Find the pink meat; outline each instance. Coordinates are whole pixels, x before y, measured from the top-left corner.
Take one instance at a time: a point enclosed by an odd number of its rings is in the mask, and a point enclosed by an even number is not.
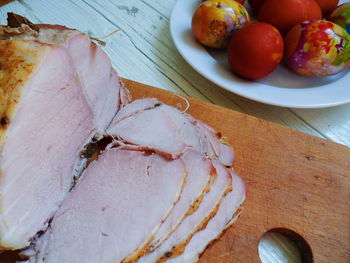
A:
[[[26,247],[36,232],[46,228],[48,222],[71,187],[73,167],[79,159],[80,151],[93,135],[96,129],[93,120],[93,114],[86,99],[83,89],[76,81],[74,67],[67,50],[59,46],[40,43],[33,41],[8,41],[0,40],[0,49],[9,51],[10,57],[0,57],[0,62],[4,68],[5,76],[10,73],[11,79],[6,84],[15,91],[21,91],[17,97],[10,95],[14,103],[7,106],[14,109],[8,119],[8,126],[6,130],[1,148],[0,162],[1,176],[0,190],[1,194],[0,205],[0,247],[15,249]],[[26,68],[22,72],[11,71],[11,62],[19,58],[19,63],[16,68]],[[17,74],[21,74],[19,83],[15,82]],[[29,70],[29,65],[35,65],[34,70]]]
[[[181,112],[175,108],[164,104],[155,99],[141,99],[132,102],[121,110],[115,117],[106,133],[116,138],[120,138],[125,144],[129,144],[124,147],[137,150],[138,148],[142,150],[147,149],[152,150],[167,157],[176,158],[185,152],[185,149],[193,149],[211,159],[217,159],[227,166],[232,166],[234,159],[234,153],[231,147],[221,142],[217,132],[209,126],[187,114]],[[174,148],[174,144],[178,146]],[[153,118],[152,116],[158,116]]]
[[[145,99],[141,99],[133,101],[133,102],[126,105],[120,110],[113,120],[113,121],[110,126],[112,127],[122,120],[123,120],[133,115],[141,112],[147,110],[153,109],[161,104],[162,103],[158,100],[154,98],[147,98]]]
[[[203,157],[203,156],[194,151],[189,150],[180,158],[184,161],[188,174],[184,188],[183,187],[181,198],[169,216],[161,226],[153,238],[152,242],[148,246],[151,251],[156,250],[164,240],[168,238],[171,233],[175,231],[181,222],[189,215],[195,212],[201,204],[206,193],[210,188],[213,181],[215,170],[211,162]]]
[[[106,54],[99,48],[85,35],[79,32],[79,33],[69,38],[69,39],[66,45],[76,68],[81,84],[84,88],[89,102],[95,115],[95,119],[99,128],[99,132],[103,133],[108,126],[118,110],[120,101],[119,97],[120,87],[119,79],[116,73],[112,68],[111,62]]]
[[[154,251],[140,258],[137,262],[140,263],[151,263],[156,262],[161,259],[168,259],[182,253],[183,247],[187,245],[195,234],[203,228],[204,228],[210,219],[215,216],[225,195],[232,190],[232,179],[230,174],[223,165],[215,161],[213,163],[217,173],[217,177],[214,183],[211,185],[209,193],[205,195],[203,200],[198,209],[192,214],[187,216],[175,231]]]
[[[122,119],[109,128],[106,133],[111,135],[114,137],[119,139],[123,142],[137,146],[141,150],[152,150],[165,156],[174,159],[184,153],[186,145],[178,138],[176,127],[170,118],[166,116],[163,112],[158,110],[157,108],[150,110],[145,110]]]
[[[197,129],[196,128],[187,116],[189,115],[185,114],[184,114],[175,108],[168,105],[163,104],[159,107],[159,111],[160,110],[166,114],[174,123],[177,129],[178,136],[187,146],[188,147],[194,149],[200,153],[204,153],[203,152],[201,148],[200,138],[198,135]]]
[[[204,230],[200,231],[194,235],[190,242],[186,247],[184,253],[177,257],[167,260],[168,263],[193,263],[198,261],[201,254],[205,249],[211,242],[219,237],[223,231],[233,223],[239,217],[240,207],[243,202],[245,198],[245,185],[242,179],[231,171],[232,179],[232,184],[233,190],[226,195],[217,213],[210,221]]]
[[[40,239],[41,251],[31,259],[31,262],[59,263],[66,262],[82,263],[91,262],[107,263],[112,262],[119,262],[125,257],[139,247],[153,235],[170,212],[180,197],[186,174],[184,165],[181,160],[168,161],[157,155],[146,155],[140,152],[112,149],[105,152],[87,168],[81,180],[65,200],[53,220],[49,229]]]
[[[219,159],[224,165],[228,166],[232,166],[234,161],[234,153],[232,147],[229,146],[220,142],[219,134],[213,128],[202,122],[198,120],[196,120],[192,117],[188,115],[188,118],[191,118],[195,124],[200,137],[202,138],[202,146],[207,150],[206,154],[209,158],[214,159]]]
[[[103,133],[108,126],[120,107],[122,103],[127,103],[129,99],[126,92],[120,90],[125,88],[120,86],[120,81],[107,55],[91,41],[89,37],[79,31],[61,26],[53,25],[37,25],[40,29],[39,34],[25,32],[25,33],[9,36],[0,34],[0,38],[30,40],[38,40],[47,43],[60,45],[66,48],[71,57],[75,68],[77,81],[83,88],[89,104],[94,114],[99,133]]]

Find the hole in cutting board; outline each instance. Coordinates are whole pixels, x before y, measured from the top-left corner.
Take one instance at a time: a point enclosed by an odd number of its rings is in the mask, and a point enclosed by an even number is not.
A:
[[[269,231],[264,234],[261,238],[259,242],[258,249],[260,259],[262,263],[313,263],[313,258],[311,248],[303,237],[293,231],[287,229],[281,228],[277,228]]]

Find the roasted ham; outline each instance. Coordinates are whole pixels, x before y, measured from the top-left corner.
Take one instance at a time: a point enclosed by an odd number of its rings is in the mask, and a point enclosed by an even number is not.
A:
[[[137,262],[139,263],[164,262],[170,258],[176,257],[182,254],[184,250],[195,234],[199,231],[205,228],[208,223],[216,214],[225,196],[232,191],[232,179],[231,175],[223,165],[218,162],[213,162],[216,172],[216,178],[209,191],[204,197],[202,202],[199,207],[194,213],[187,216],[178,227],[158,248],[142,257]]]
[[[100,133],[106,129],[115,115],[121,103],[125,103],[129,100],[126,89],[121,88],[119,79],[115,71],[112,67],[108,57],[98,46],[91,41],[89,37],[79,31],[61,26],[53,25],[35,25],[39,32],[26,26],[14,29],[13,28],[3,27],[0,31],[0,39],[15,40],[34,40],[50,44],[60,45],[66,49],[70,56],[75,69],[76,81],[82,86],[88,102],[94,114],[95,121]]]
[[[24,18],[13,15],[8,26],[0,26],[0,174],[0,249],[13,249],[28,248],[21,254],[27,256],[26,263],[75,263],[84,262],[105,263],[114,262],[127,263],[196,262],[204,249],[238,218],[241,205],[245,198],[245,187],[242,179],[233,172],[234,152],[217,131],[188,114],[153,98],[140,99],[130,103],[130,94],[122,85],[107,55],[84,34],[76,30],[56,25],[34,25]]]
[[[100,137],[107,127],[122,104],[129,100],[128,92],[123,88],[106,54],[79,31],[69,29],[59,26],[38,25],[40,32],[36,31],[24,23],[20,28],[0,27],[0,94],[0,116],[1,120],[0,135],[0,171],[2,178],[0,185],[1,194],[0,203],[0,247],[4,249],[16,249],[26,247],[36,232],[46,229],[48,223],[71,187],[77,166],[84,163],[80,157],[80,153],[93,137]]]
[[[206,228],[196,233],[186,247],[183,253],[177,257],[172,258],[167,261],[169,263],[193,263],[198,261],[200,256],[208,245],[209,244],[216,239],[220,237],[224,230],[228,228],[232,224],[233,224],[238,217],[240,213],[240,207],[243,202],[245,198],[245,185],[242,179],[238,176],[232,171],[230,171],[232,176],[232,191],[225,196],[216,215],[210,220]]]
[[[0,166],[2,179],[0,185],[1,192],[0,227],[0,235],[1,247],[9,249],[16,249],[26,247],[33,236],[40,230],[44,230],[71,186],[73,169],[79,158],[80,151],[95,133],[96,129],[92,112],[87,101],[82,88],[76,80],[76,76],[72,61],[66,49],[59,46],[31,41],[11,40],[0,40],[0,47],[1,54],[0,61],[2,71],[1,86],[1,128],[0,132],[1,144]]]
[[[157,155],[147,155],[138,151],[112,149],[105,152],[86,169],[81,180],[65,200],[53,220],[49,229],[42,237],[41,246],[39,254],[32,257],[31,262],[59,263],[66,262],[82,263],[91,262],[118,262],[149,240],[169,214],[181,196],[181,191],[186,179],[186,172],[184,164],[180,159],[171,162]]]
[[[224,165],[231,166],[234,160],[234,154],[232,148],[221,142],[217,132],[207,125],[191,116],[161,102],[154,99],[142,99],[134,101],[121,110],[115,117],[107,131],[107,134],[118,139],[118,143],[123,143],[125,147],[131,148],[137,150],[152,150],[168,158],[173,159],[178,157],[185,153],[187,149],[192,149],[211,159],[219,159]]]

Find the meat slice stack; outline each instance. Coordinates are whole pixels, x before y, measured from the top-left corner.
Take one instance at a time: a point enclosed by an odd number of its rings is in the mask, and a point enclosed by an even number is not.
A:
[[[159,226],[169,213],[179,198],[186,176],[184,164],[180,159],[169,162],[157,155],[146,155],[141,152],[113,149],[103,153],[98,161],[94,161],[84,173],[82,182],[75,188],[64,202],[55,217],[48,232],[42,237],[46,239],[45,248],[35,262],[119,262],[148,238]]]
[[[153,98],[148,98],[129,102],[129,93],[123,88],[107,56],[81,32],[60,26],[32,25],[28,21],[19,25],[0,28],[0,50],[6,50],[7,56],[0,55],[1,69],[5,69],[5,78],[1,79],[1,91],[5,96],[1,98],[0,111],[2,115],[0,135],[1,143],[0,168],[4,176],[1,184],[0,239],[4,248],[22,248],[31,245],[22,253],[30,263],[94,262],[98,263],[121,262],[195,262],[210,242],[219,237],[223,231],[238,218],[241,205],[245,198],[245,187],[243,181],[233,171],[234,153],[214,129],[191,116]],[[81,151],[94,136],[94,141],[105,140],[111,141],[84,169],[81,176],[71,190],[72,173],[76,164],[82,161],[79,157]]]
[[[80,153],[83,148],[92,138],[105,130],[120,107],[120,93],[124,93],[115,72],[112,68],[107,56],[83,34],[77,31],[69,39],[76,44],[67,45],[60,42],[68,34],[60,28],[51,30],[52,41],[43,41],[47,36],[45,30],[37,32],[24,24],[19,28],[1,27],[0,32],[0,126],[0,171],[1,175],[0,190],[0,247],[4,249],[16,249],[28,246],[31,238],[40,230],[45,230],[50,220],[71,187],[76,165],[81,162]],[[90,79],[95,68],[103,68],[106,74],[98,74],[94,83]],[[81,46],[82,56],[73,56],[70,46]],[[107,84],[109,92],[104,92]]]
[[[132,102],[119,111],[105,135],[113,138],[112,142],[107,148],[85,171],[81,180],[65,200],[53,219],[49,229],[36,242],[36,246],[28,261],[37,263],[73,262],[121,262],[125,263],[136,262],[161,262],[174,260],[180,262],[195,262],[209,243],[217,238],[239,216],[240,206],[245,197],[245,189],[243,181],[222,163],[221,159],[233,162],[233,153],[231,147],[220,152],[221,143],[214,130],[185,113],[154,99],[143,99]]]

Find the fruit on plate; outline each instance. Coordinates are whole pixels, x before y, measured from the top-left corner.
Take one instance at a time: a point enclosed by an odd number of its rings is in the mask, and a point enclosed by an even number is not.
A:
[[[266,0],[248,0],[248,2],[252,10],[253,14],[258,14],[259,11],[261,7]]]
[[[329,15],[328,20],[337,24],[344,28],[349,34],[350,32],[350,3],[346,3],[339,6],[335,9],[334,8],[333,12]]]
[[[306,76],[317,77],[333,75],[345,70],[349,66],[350,60],[350,36],[343,28],[331,22],[323,20],[318,20],[314,21],[307,21],[293,27],[285,36],[285,57],[287,65],[294,71],[299,74]]]
[[[252,23],[237,31],[233,36],[228,47],[228,61],[233,71],[244,78],[255,80],[263,77],[271,73],[278,65],[282,59],[284,46],[282,37],[278,30],[270,24],[259,22],[255,23]]]
[[[339,2],[339,0],[316,0],[316,1],[319,5],[324,16],[325,16],[331,12],[336,8]]]
[[[305,21],[309,20],[318,19],[322,19],[322,14],[321,10],[319,6],[315,0],[267,0],[262,6],[259,11],[258,18],[259,21],[268,23],[276,27],[283,34],[293,27],[293,26]]]
[[[223,1],[215,1],[211,0],[204,2],[199,6],[196,9],[192,18],[192,33],[199,42],[206,46],[214,48],[222,48],[226,47],[233,33],[245,25],[250,21],[249,15],[246,9],[242,5],[235,1],[231,1],[227,0]]]

